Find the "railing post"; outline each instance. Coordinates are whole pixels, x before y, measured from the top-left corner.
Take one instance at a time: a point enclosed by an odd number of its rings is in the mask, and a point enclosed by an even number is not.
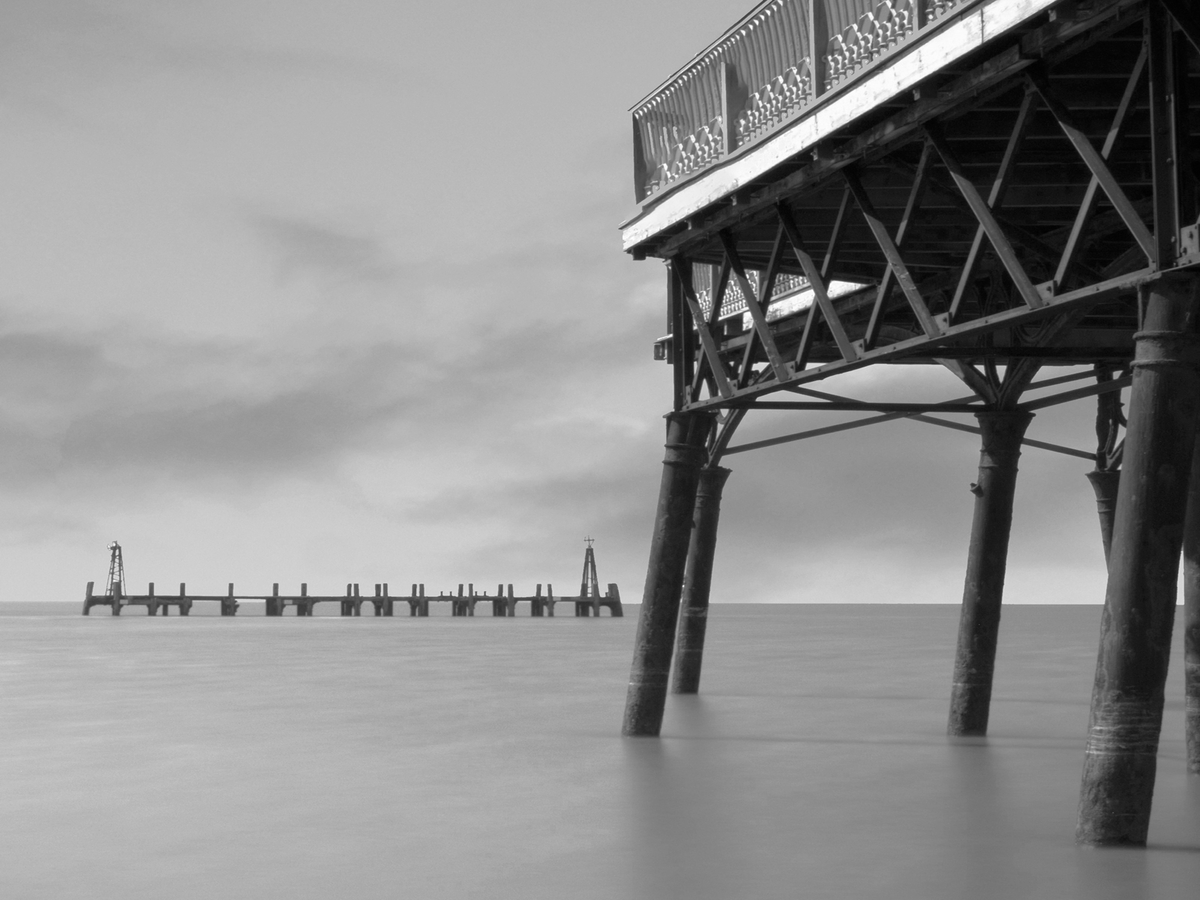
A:
[[[634,154],[634,168],[635,202],[640,204],[646,195],[646,185],[648,174],[645,149],[638,118],[635,113],[632,117],[632,123]]]
[[[1145,845],[1148,830],[1176,597],[1178,562],[1182,547],[1188,488],[1200,401],[1200,339],[1195,332],[1200,278],[1191,273],[1161,276],[1140,288],[1140,307],[1145,310],[1141,332],[1136,333],[1129,411],[1083,773],[1076,839],[1086,845]]]
[[[736,66],[729,62],[719,63],[719,74],[722,127],[722,155],[728,155],[737,149],[737,141],[736,126],[737,118],[745,103],[744,91],[739,88]]]
[[[712,416],[701,413],[674,413],[667,416],[668,431],[661,483],[623,723],[623,734],[633,736],[656,736],[660,733],[667,692],[669,673],[699,474],[707,454],[706,446],[713,422]]]
[[[830,38],[825,4],[829,0],[810,0],[808,7],[808,33],[810,42],[809,53],[809,65],[812,90],[812,96],[814,100],[825,92],[825,83],[828,63],[827,58],[828,46]]]

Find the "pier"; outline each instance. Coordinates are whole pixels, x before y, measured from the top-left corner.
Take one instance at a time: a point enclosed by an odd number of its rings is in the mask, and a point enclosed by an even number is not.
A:
[[[1186,0],[765,0],[632,108],[634,214],[621,226],[623,247],[633,258],[665,262],[667,332],[653,347],[673,373],[665,456],[623,725],[626,736],[659,735],[667,694],[698,691],[721,496],[734,455],[904,418],[980,436],[979,475],[970,488],[973,511],[957,647],[947,655],[949,736],[986,736],[1020,453],[1031,449],[1087,459],[1109,567],[1089,730],[1081,739],[1083,770],[1076,839],[1086,845],[1146,844],[1181,550],[1184,554],[1185,682],[1189,772],[1200,773],[1200,276],[1200,11]],[[872,402],[838,391],[836,377],[870,365],[938,366],[958,382],[959,398]],[[1025,436],[1033,417],[1080,400],[1097,404],[1096,450],[1054,444]],[[786,419],[798,410],[859,414],[826,427],[788,428]],[[738,443],[735,434],[748,416],[781,420],[776,437]]]
[[[429,617],[431,604],[449,603],[452,617],[473,617],[478,603],[490,603],[492,617],[516,617],[519,604],[528,604],[530,617],[554,617],[557,603],[567,603],[573,607],[575,617],[599,617],[603,608],[613,617],[622,617],[624,613],[617,583],[608,583],[606,593],[601,594],[592,539],[587,539],[579,595],[555,597],[552,584],[537,584],[533,595],[515,596],[513,584],[498,583],[495,595],[477,592],[473,583],[458,584],[455,592],[426,593],[426,584],[413,583],[408,596],[391,596],[388,583],[374,583],[374,595],[363,595],[359,583],[347,583],[344,595],[309,595],[307,583],[302,583],[298,595],[280,594],[280,583],[274,583],[270,594],[238,593],[230,582],[226,593],[217,595],[188,595],[186,583],[180,583],[178,595],[156,594],[155,583],[149,582],[146,595],[127,594],[123,548],[116,540],[109,544],[109,571],[104,593],[95,594],[95,582],[87,582],[82,612],[87,617],[96,606],[108,607],[114,616],[119,616],[126,607],[143,607],[150,616],[168,616],[173,607],[177,615],[188,616],[194,604],[219,604],[220,616],[236,616],[242,601],[260,601],[264,603],[266,616],[283,616],[290,606],[297,617],[311,617],[317,603],[337,603],[341,616],[361,616],[363,605],[368,603],[377,617],[393,617],[396,603],[407,603],[410,617]]]
[[[338,604],[341,616],[361,616],[364,603],[374,610],[374,616],[393,616],[396,604],[407,604],[410,617],[429,617],[431,604],[450,603],[451,617],[474,616],[477,603],[490,604],[492,617],[516,617],[519,605],[526,604],[532,617],[554,617],[556,605],[562,603],[572,606],[576,617],[599,616],[602,608],[617,618],[624,615],[618,585],[610,583],[604,596],[554,596],[552,585],[537,585],[533,595],[515,596],[512,584],[498,585],[496,595],[475,592],[474,585],[457,585],[457,592],[426,595],[425,584],[413,584],[408,596],[392,596],[387,583],[375,583],[373,596],[361,594],[359,584],[348,584],[344,595],[309,595],[307,583],[301,584],[298,595],[281,594],[277,582],[269,594],[237,593],[232,582],[224,595],[187,594],[186,583],[180,583],[178,595],[156,593],[154,583],[150,583],[146,594],[95,594],[93,581],[87,583],[82,615],[89,615],[94,607],[108,607],[113,615],[118,615],[127,607],[143,607],[149,615],[189,615],[194,604],[218,604],[222,616],[236,616],[242,601],[262,601],[268,616],[282,616],[289,607],[296,616],[312,616],[315,605],[323,603]]]

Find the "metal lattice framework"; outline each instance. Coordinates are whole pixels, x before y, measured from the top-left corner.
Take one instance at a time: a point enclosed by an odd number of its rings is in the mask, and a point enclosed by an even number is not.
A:
[[[806,158],[792,159],[730,198],[628,249],[668,260],[671,333],[660,351],[675,367],[675,409],[733,411],[713,441],[714,457],[723,454],[744,411],[775,409],[872,410],[890,415],[980,411],[989,408],[1036,408],[1128,386],[1128,376],[1020,404],[1042,365],[1091,365],[1118,371],[1130,360],[1137,323],[1136,286],[1164,270],[1200,263],[1194,182],[1196,160],[1150,141],[1151,128],[1166,128],[1188,147],[1200,128],[1185,99],[1200,94],[1193,47],[1185,31],[1152,33],[1142,4],[1111,2],[1029,27],[969,67],[938,71],[911,95],[870,110],[850,128],[828,135]],[[806,385],[864,365],[896,363],[940,363],[960,377],[974,395],[958,404],[868,405],[811,391]],[[812,301],[788,316],[770,315],[780,279],[804,280]],[[1155,100],[1154,80],[1178,81],[1173,104]],[[834,281],[861,283],[861,289],[831,298]],[[712,266],[703,296],[695,288],[697,266]],[[1178,198],[1156,196],[1154,184],[1178,184]],[[1159,41],[1158,72],[1148,70],[1149,43]],[[767,399],[784,391],[805,399]],[[748,316],[729,316],[733,303]]]
[[[855,23],[859,0],[776,1],[762,5],[635,110],[634,171],[640,210],[622,226],[624,248],[636,258],[659,257],[667,265],[669,334],[655,345],[674,373],[666,459],[624,723],[625,734],[658,734],[679,620],[674,691],[697,691],[721,492],[728,472],[718,464],[730,454],[903,417],[981,434],[981,454],[948,727],[951,735],[986,734],[1018,455],[1022,443],[1090,459],[1110,573],[1076,837],[1085,844],[1146,843],[1180,551],[1185,559],[1188,766],[1200,774],[1200,452],[1193,456],[1200,413],[1200,12],[1187,0],[981,0],[892,2],[825,56],[807,51]],[[730,97],[746,79],[773,87],[750,102],[779,109],[702,159],[652,177],[645,125],[659,109],[703,118],[705,98],[719,97],[724,123],[747,118]],[[964,382],[965,396],[939,402],[865,402],[818,388],[817,381],[878,364],[940,365]],[[1023,437],[1034,411],[1087,396],[1097,399],[1096,451],[1074,450]],[[749,412],[781,410],[862,412],[852,421],[738,445],[731,440]],[[946,417],[974,414],[976,426]],[[1119,392],[1131,389],[1128,418]]]

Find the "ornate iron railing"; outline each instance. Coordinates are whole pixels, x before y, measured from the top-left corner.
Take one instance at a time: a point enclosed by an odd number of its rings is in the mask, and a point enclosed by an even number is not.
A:
[[[692,285],[701,309],[707,317],[712,309],[714,285],[718,277],[719,267],[703,264],[692,264]],[[747,312],[746,299],[737,280],[730,277],[724,293],[720,313],[721,318]],[[809,282],[801,276],[783,273],[776,276],[767,306],[788,295],[807,288]],[[755,270],[747,270],[746,275],[751,287],[757,294],[761,289],[762,272]]]
[[[677,180],[703,168],[795,118],[804,108],[922,29],[970,0],[764,0],[754,11],[633,110],[636,197],[639,202]]]

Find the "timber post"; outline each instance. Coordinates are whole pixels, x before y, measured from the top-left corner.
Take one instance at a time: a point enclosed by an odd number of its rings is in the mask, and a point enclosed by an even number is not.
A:
[[[954,736],[985,735],[987,728],[1018,463],[1021,441],[1033,414],[1016,410],[1003,410],[976,414],[983,434],[977,483],[971,487],[975,500],[953,678],[947,734]]]
[[[1183,538],[1184,648],[1185,710],[1185,734],[1187,769],[1190,774],[1200,775],[1200,441],[1197,441],[1193,455]]]
[[[87,616],[90,615],[90,609],[93,604],[93,599],[94,582],[90,581],[87,584],[83,608],[83,615]]]
[[[1195,334],[1198,278],[1193,274],[1164,275],[1139,289],[1145,318],[1137,335],[1125,443],[1082,782],[1076,840],[1087,845],[1145,845],[1149,825],[1176,594],[1177,565],[1182,547],[1188,485],[1200,400],[1200,338]]]
[[[708,466],[701,470],[697,490],[683,586],[674,672],[671,689],[674,694],[698,694],[706,627],[713,562],[715,553],[722,491],[731,470],[717,466]]]
[[[707,456],[706,445],[713,423],[713,416],[703,413],[672,413],[667,416],[667,438],[662,477],[623,722],[623,734],[630,736],[656,736],[660,733],[668,686],[668,679],[700,470]]]

